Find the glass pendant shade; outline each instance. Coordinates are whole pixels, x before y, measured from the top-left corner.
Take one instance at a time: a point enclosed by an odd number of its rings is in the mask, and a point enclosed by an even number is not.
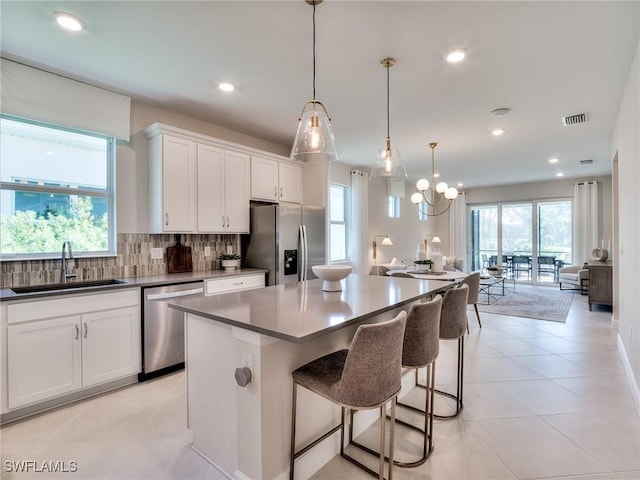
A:
[[[323,105],[317,101],[310,101],[305,104],[299,120],[299,123],[291,153],[290,158],[296,161],[310,161],[316,159],[330,161],[340,160],[342,157],[336,145],[331,125],[330,119]]]
[[[390,146],[390,142],[388,142],[387,147],[380,149],[376,155],[370,175],[370,181],[379,182],[404,181],[407,177],[406,171],[402,163],[400,155],[397,149],[392,149]]]

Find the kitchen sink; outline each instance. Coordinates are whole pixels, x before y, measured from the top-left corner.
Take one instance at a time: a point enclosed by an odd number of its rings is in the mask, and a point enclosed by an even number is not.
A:
[[[62,290],[72,290],[95,287],[122,284],[126,283],[124,280],[108,279],[106,280],[99,280],[50,284],[39,285],[35,286],[20,287],[10,288],[16,294],[35,293]]]

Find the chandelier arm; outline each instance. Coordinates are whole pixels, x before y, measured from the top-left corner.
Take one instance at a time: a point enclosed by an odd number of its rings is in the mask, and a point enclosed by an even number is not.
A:
[[[432,201],[429,201],[423,193],[424,202],[425,201],[429,206],[434,207],[436,207],[441,204],[444,199],[444,196],[440,196],[438,201],[436,203],[435,199],[432,198]]]
[[[428,209],[425,211],[421,209],[419,203],[417,206],[418,210],[424,215],[433,217],[442,215],[448,211],[451,207],[453,201],[449,200],[450,203],[448,205],[445,209],[438,213],[429,213]],[[433,205],[430,206],[434,207]]]

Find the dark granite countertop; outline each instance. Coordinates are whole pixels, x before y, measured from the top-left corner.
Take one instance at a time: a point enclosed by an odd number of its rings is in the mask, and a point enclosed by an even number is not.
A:
[[[74,281],[68,282],[68,288],[57,288],[58,284],[53,284],[54,290],[47,290],[45,285],[37,285],[37,291],[28,293],[17,293],[9,288],[0,289],[0,301],[18,300],[51,297],[63,295],[109,291],[120,289],[136,287],[147,287],[186,283],[211,279],[230,277],[234,277],[267,272],[263,269],[246,268],[230,271],[216,270],[144,276],[112,279],[122,283],[117,283],[105,285],[100,285],[88,286],[80,288],[74,288]]]

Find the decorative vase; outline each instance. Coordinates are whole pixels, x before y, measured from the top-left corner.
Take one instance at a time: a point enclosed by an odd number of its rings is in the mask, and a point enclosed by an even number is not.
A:
[[[427,259],[427,254],[423,242],[418,242],[417,247],[415,260],[419,260],[418,261]]]
[[[432,272],[437,273],[443,273],[443,256],[439,249],[434,248],[431,255],[431,259],[432,263],[431,268]]]
[[[230,259],[232,260],[221,260],[221,265],[224,269],[226,271],[235,270],[238,265],[238,260]]]

